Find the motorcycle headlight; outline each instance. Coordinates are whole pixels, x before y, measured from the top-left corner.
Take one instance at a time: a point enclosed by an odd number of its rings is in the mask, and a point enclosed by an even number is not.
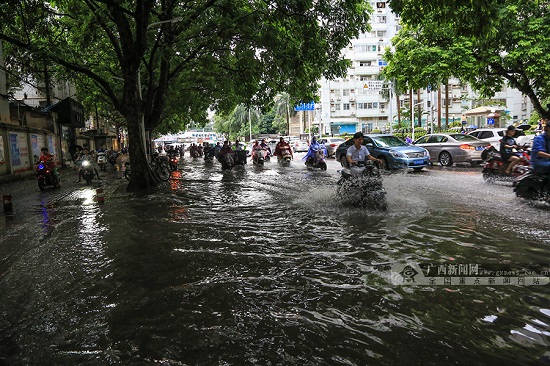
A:
[[[89,166],[91,164],[87,161],[83,161],[82,166],[85,167]]]
[[[396,150],[391,150],[390,148],[389,152],[393,157],[398,158],[406,158],[408,157],[404,154]]]

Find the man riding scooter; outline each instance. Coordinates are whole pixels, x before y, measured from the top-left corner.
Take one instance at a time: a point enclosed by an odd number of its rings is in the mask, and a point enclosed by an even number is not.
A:
[[[98,171],[95,165],[95,159],[90,155],[88,150],[84,149],[81,154],[77,161],[86,161],[90,164],[91,164],[96,175],[98,180],[102,180],[99,175]],[[83,170],[82,165],[79,171],[78,180],[74,182],[76,183],[80,182],[83,175]]]

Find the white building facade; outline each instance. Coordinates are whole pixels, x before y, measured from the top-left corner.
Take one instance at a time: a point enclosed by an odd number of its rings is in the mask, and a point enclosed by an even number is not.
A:
[[[397,120],[398,108],[410,108],[410,94],[401,95],[398,107],[396,96],[389,92],[391,88],[380,79],[380,74],[386,64],[383,58],[385,48],[391,45],[391,40],[400,30],[399,19],[391,10],[385,1],[374,1],[370,3],[374,10],[371,19],[371,31],[353,40],[347,48],[342,50],[342,55],[353,63],[345,77],[334,80],[321,79],[320,111],[316,120],[323,134],[330,135],[352,134],[357,131],[368,133],[376,129],[382,132],[393,132],[393,127]],[[457,78],[448,81],[448,95],[445,85],[441,85],[439,90],[422,90],[419,94],[416,90],[412,95],[415,108],[415,125],[429,129],[445,128],[453,122],[461,121],[465,125],[475,124],[479,127],[485,127],[487,122],[480,118],[472,118],[464,116],[464,112],[474,107],[479,99],[478,95],[467,85],[461,85]],[[533,109],[530,101],[517,90],[509,88],[505,88],[492,99],[497,104],[504,105],[510,117],[506,124],[529,118]],[[418,110],[419,106],[421,117],[418,121]]]

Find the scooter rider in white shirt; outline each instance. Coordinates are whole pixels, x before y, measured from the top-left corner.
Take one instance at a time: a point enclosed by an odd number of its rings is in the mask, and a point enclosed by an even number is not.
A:
[[[366,147],[366,146],[362,145],[364,139],[364,135],[360,132],[356,132],[353,137],[354,144],[348,148],[346,156],[348,162],[350,166],[355,165],[359,162],[363,162],[367,159],[383,164],[383,161],[372,156]]]

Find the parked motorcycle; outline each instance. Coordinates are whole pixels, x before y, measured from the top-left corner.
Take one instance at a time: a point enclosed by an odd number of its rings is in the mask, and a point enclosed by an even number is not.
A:
[[[104,152],[98,152],[97,155],[97,163],[100,169],[100,170],[104,171],[106,170],[107,158],[106,153]]]
[[[87,160],[82,160],[81,165],[82,178],[86,181],[87,184],[90,184],[94,177],[95,172],[94,171],[93,165]]]
[[[530,167],[527,172],[518,177],[514,181],[514,191],[518,197],[521,197],[530,200],[550,202],[550,177],[547,175],[542,175],[537,173]]]
[[[60,188],[59,180],[58,176],[55,175],[53,169],[49,167],[45,162],[39,161],[36,168],[36,175],[38,186],[40,190],[45,190],[48,186],[52,186],[55,188]]]
[[[501,155],[492,145],[483,151],[481,155],[485,162],[482,172],[485,181],[491,183],[497,181],[511,181],[528,171],[530,164],[530,155],[526,149],[517,150],[517,153],[521,160],[518,164],[516,164],[510,174],[505,173],[509,163],[502,160]]]
[[[380,165],[367,160],[366,164],[362,162],[347,169],[338,170],[341,176],[337,183],[337,193],[343,202],[356,206],[372,208],[378,210],[387,210],[386,192],[382,185],[382,178],[380,172]]]
[[[325,149],[323,145],[320,145],[315,151],[314,156],[310,156],[306,158],[305,163],[305,164],[308,168],[309,169],[316,169],[327,170],[326,158],[326,154]]]

